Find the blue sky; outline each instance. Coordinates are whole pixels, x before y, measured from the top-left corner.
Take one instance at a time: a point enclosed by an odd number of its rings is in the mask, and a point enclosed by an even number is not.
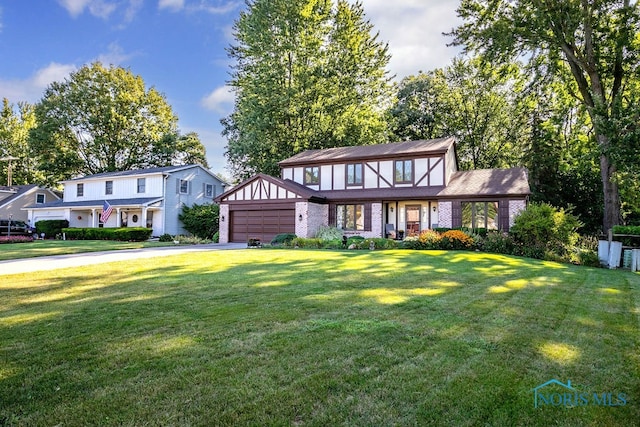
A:
[[[21,101],[36,103],[52,81],[61,81],[73,71],[94,61],[125,67],[143,78],[148,88],[152,86],[164,94],[178,117],[181,133],[196,131],[206,148],[209,165],[213,171],[228,175],[223,154],[226,141],[221,135],[220,119],[231,112],[234,98],[225,85],[231,65],[225,50],[233,41],[231,26],[245,6],[244,1],[220,0],[0,0],[0,98],[8,98],[14,105]],[[454,12],[459,0],[362,0],[366,15],[380,35],[381,40],[389,43],[392,58],[388,71],[399,78],[447,65],[458,50],[445,45],[451,40],[441,35],[459,23]]]

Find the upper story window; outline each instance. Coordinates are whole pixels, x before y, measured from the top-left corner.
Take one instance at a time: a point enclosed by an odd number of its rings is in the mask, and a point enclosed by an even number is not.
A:
[[[36,204],[44,204],[45,202],[45,194],[43,193],[39,193],[37,194],[36,195]]]
[[[146,178],[138,178],[137,181],[137,193],[145,193],[146,189]]]
[[[362,185],[363,181],[363,166],[360,162],[355,164],[346,164],[347,171],[346,172],[347,181],[347,185]]]
[[[76,189],[77,197],[82,197],[84,194],[84,185],[83,183],[79,183],[76,185]]]
[[[413,182],[413,167],[412,169],[413,164],[412,160],[395,160],[395,183],[409,183]]]
[[[182,194],[188,194],[189,192],[189,181],[187,180],[180,179],[179,182],[179,193]]]
[[[108,195],[113,194],[113,181],[106,181],[105,184],[105,194]]]
[[[304,170],[304,184],[309,185],[319,184],[319,167],[315,166],[311,167],[305,167]]]
[[[213,184],[205,184],[205,197],[213,197],[215,196]]]

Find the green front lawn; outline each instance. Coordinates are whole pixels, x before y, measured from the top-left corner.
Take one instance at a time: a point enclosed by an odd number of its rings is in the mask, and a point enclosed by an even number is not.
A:
[[[280,425],[347,426],[398,425],[495,426],[536,425],[636,425],[640,417],[640,274],[588,268],[475,252],[236,250],[193,254],[81,268],[2,277],[0,293],[0,425],[133,425]],[[534,407],[534,388],[552,379],[567,383],[588,398],[587,405]],[[571,400],[557,384],[545,389],[550,398]]]
[[[128,242],[110,241],[102,240],[98,241],[46,240],[36,240],[30,243],[22,243],[0,244],[0,261],[54,255],[59,255],[103,251],[127,249],[136,249],[150,247],[165,246],[173,243],[145,242]]]

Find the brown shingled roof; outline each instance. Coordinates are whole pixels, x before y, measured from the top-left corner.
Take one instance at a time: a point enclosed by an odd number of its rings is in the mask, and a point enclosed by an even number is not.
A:
[[[453,174],[449,183],[437,196],[441,197],[484,196],[505,196],[526,195],[530,194],[530,191],[526,168],[520,168],[502,169],[488,169],[464,171],[459,171]]]
[[[455,142],[455,138],[450,137],[436,139],[412,141],[360,146],[339,147],[317,150],[307,150],[282,161],[278,164],[281,166],[286,166],[306,164],[314,164],[326,162],[396,157],[406,155],[445,153]]]

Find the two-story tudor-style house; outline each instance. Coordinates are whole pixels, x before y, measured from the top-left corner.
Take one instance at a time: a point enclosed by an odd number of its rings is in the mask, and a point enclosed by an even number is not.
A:
[[[441,227],[450,228],[463,227],[508,230],[516,214],[525,208],[530,192],[526,169],[522,168],[459,171],[454,137],[364,146],[342,147],[302,152],[279,163],[281,170],[281,178],[258,174],[217,197],[220,207],[220,242],[242,242],[252,238],[268,241],[280,233],[293,233],[301,237],[313,237],[320,226],[330,225],[343,229],[346,235],[359,235],[366,237],[413,236],[425,229]]]
[[[151,168],[147,169],[102,173],[64,181],[63,200],[28,207],[28,217],[32,224],[45,219],[67,219],[71,227],[145,227],[153,229],[153,237],[167,233],[172,235],[187,234],[178,218],[183,206],[212,203],[215,197],[223,192],[226,184],[201,165],[186,165]],[[106,223],[101,223],[101,215],[106,202],[113,210]]]
[[[59,193],[51,189],[41,187],[35,184],[24,185],[0,186],[0,219],[9,219],[27,222],[28,218],[27,212],[23,208],[34,205],[43,205],[50,202],[60,200]]]

